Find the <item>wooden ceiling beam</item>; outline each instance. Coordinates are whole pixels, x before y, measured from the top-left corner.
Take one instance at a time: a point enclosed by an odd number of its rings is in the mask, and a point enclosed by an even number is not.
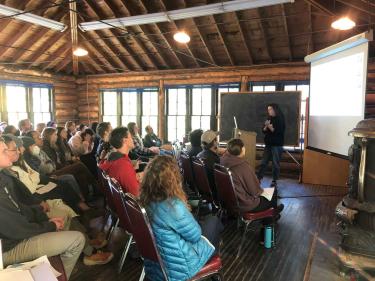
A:
[[[215,28],[218,34],[220,40],[227,56],[232,66],[235,65],[235,61],[229,49],[228,50],[228,45],[229,45],[224,36],[224,32],[225,33],[221,25],[218,25],[216,20],[217,16],[215,15],[210,15],[209,17],[213,20]]]
[[[243,30],[242,24],[239,20],[238,14],[237,12],[233,12],[233,16],[237,26],[239,30],[240,35],[243,42],[243,44],[246,50],[246,52],[248,59],[250,65],[255,63],[254,62],[251,52],[251,47],[250,47],[244,31]]]
[[[54,70],[56,73],[61,71],[63,69],[71,62],[72,62],[72,57],[69,53],[69,55],[65,55],[67,56],[59,63],[54,67]]]
[[[332,10],[332,7],[326,5],[330,3],[327,3],[332,1],[322,1],[324,2],[317,0],[304,0],[316,8],[322,11],[328,15],[333,16],[335,16],[335,14]]]
[[[148,52],[149,52],[142,41],[137,37],[136,36],[132,36],[132,38],[135,42],[140,50],[144,53],[150,63],[154,69],[159,69],[158,64],[158,63],[153,56],[149,55]],[[107,6],[112,15],[113,15],[118,18],[123,16],[125,15],[119,13],[119,11],[118,6],[117,6],[112,2],[108,0],[104,0],[104,2]],[[121,32],[119,30],[115,29],[114,28],[113,32],[115,36],[119,36],[118,38],[119,40],[123,40],[120,36],[122,36]],[[131,33],[135,33],[132,27],[125,28],[124,26],[124,31],[128,32],[129,29]],[[127,11],[127,9],[123,7],[126,11]],[[129,16],[130,14],[126,15],[124,16]],[[120,0],[121,4],[123,3]]]
[[[128,70],[124,64],[120,64],[120,67],[118,64],[114,59],[116,55],[118,54],[114,53],[114,58],[111,54],[107,54],[107,56],[103,55],[104,48],[98,44],[95,40],[90,40],[86,37],[84,36],[89,36],[89,34],[83,34],[81,33],[80,35],[85,42],[94,52],[95,56],[99,58],[101,57],[104,62],[105,65],[110,65],[110,69],[111,68],[117,72],[121,69]],[[81,44],[84,42],[80,40]]]
[[[74,56],[74,51],[78,46],[78,23],[77,12],[76,14],[77,9],[76,2],[70,2],[69,5],[69,9],[70,27],[70,31],[72,46],[72,50],[71,54],[72,58],[72,63],[73,73],[74,75],[78,75],[79,71],[78,56]]]
[[[66,43],[68,44],[62,44],[56,51],[49,54],[45,61],[51,61],[43,66],[42,70],[44,71],[47,70],[57,63],[52,60],[57,59],[62,59],[63,55],[70,50],[71,50],[71,43]]]
[[[30,63],[29,68],[30,68],[34,65],[41,56],[45,54],[46,51],[52,47],[53,47],[53,44],[48,44],[46,43],[38,49],[28,60],[34,64],[31,64]],[[62,33],[58,32],[49,38],[48,39],[49,42],[53,42],[55,43],[60,40],[64,39],[68,34],[67,32]]]
[[[374,4],[372,3],[367,4],[357,0],[358,1],[346,0],[335,0],[351,8],[355,9],[360,12],[363,13],[368,16],[368,15],[375,16],[375,13]],[[371,6],[373,7],[368,7]]]
[[[197,60],[195,55],[193,53],[188,44],[183,44],[188,52],[189,56],[194,62],[197,67],[201,67],[202,66],[200,61]],[[182,30],[183,29],[178,22],[172,21],[171,22],[171,23],[174,27],[176,31]],[[168,11],[167,10],[166,6],[163,0],[159,0],[159,2],[164,12]]]
[[[109,60],[116,61],[116,66],[125,70],[135,70],[134,65],[140,70],[144,70],[142,64],[134,58],[132,59],[133,63],[129,61],[124,59],[124,57],[121,57],[121,54],[126,52],[129,54],[128,49],[116,39],[110,28],[108,30],[98,31],[91,31],[98,36],[96,38],[91,36],[89,31],[85,33],[90,39],[91,43],[97,44],[93,42],[98,41],[102,43],[112,54],[109,54]],[[86,0],[87,7],[90,9],[90,13],[95,17],[99,19],[103,16],[98,8],[96,8],[93,2],[89,0]],[[117,46],[111,43],[106,42],[102,37],[107,37],[106,33],[113,37],[117,42]]]
[[[291,44],[289,32],[287,19],[285,9],[284,4],[280,4],[281,10],[282,19],[284,27],[284,29],[286,34],[288,47],[289,61],[293,61],[292,49]]]
[[[264,43],[266,53],[269,58],[270,63],[272,63],[273,59],[271,55],[268,41],[267,36],[264,25],[262,13],[259,7],[255,9],[257,16],[258,20],[257,20],[261,35],[262,35]]]
[[[176,60],[177,60],[178,64],[182,66],[182,68],[186,68],[186,66],[183,62],[179,56],[179,55],[172,46],[172,41],[168,39],[166,35],[164,34],[160,28],[160,26],[156,23],[157,24],[152,24],[163,39],[165,43],[164,45],[166,49],[170,50],[170,51]],[[148,8],[147,10],[145,3],[144,5],[144,0],[142,0],[138,2],[142,8],[143,12],[143,14],[147,14],[148,12]],[[147,36],[148,40],[151,40],[148,38]]]
[[[46,34],[51,30],[43,27],[37,29],[39,29],[36,34],[32,34],[24,44],[22,45],[23,49],[32,49],[32,46],[38,42],[39,40],[43,39]],[[62,19],[66,14],[66,12],[62,9],[57,9],[55,14],[51,15],[51,19],[52,18],[57,21],[61,21]],[[28,51],[25,50],[18,50],[13,56],[12,54],[12,59],[15,63],[16,62]],[[44,16],[52,9],[50,8],[43,13]]]
[[[307,3],[308,7],[309,19],[309,33],[310,31],[309,40],[309,47],[307,53],[310,54],[314,52],[315,46],[314,48],[313,31],[313,26],[312,9],[312,5],[309,3]]]
[[[156,51],[157,52],[162,63],[164,65],[168,68],[170,68],[170,64],[168,63],[168,59],[165,55],[164,52],[160,52],[158,46],[155,45],[153,41],[148,39],[146,35],[147,34],[148,34],[147,30],[143,27],[141,26],[137,26],[141,31],[146,38],[147,39],[143,39],[141,36],[133,35],[138,33],[133,30],[137,27],[131,27],[132,32],[133,34],[131,35],[133,39],[137,42],[138,42],[139,46],[144,45],[143,41],[148,41],[151,45]],[[111,0],[116,2],[125,12],[125,16],[131,16],[131,14],[126,4],[120,0]],[[144,52],[148,53],[148,49],[143,49]],[[154,57],[149,55],[150,59]],[[154,65],[158,65],[156,61]]]

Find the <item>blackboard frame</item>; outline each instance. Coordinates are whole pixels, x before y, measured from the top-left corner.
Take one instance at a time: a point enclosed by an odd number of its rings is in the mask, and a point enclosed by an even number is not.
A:
[[[257,95],[263,95],[278,94],[282,95],[289,94],[296,94],[298,100],[297,101],[297,111],[298,116],[295,122],[296,130],[295,140],[291,142],[286,141],[283,146],[299,146],[300,144],[300,130],[301,118],[300,114],[301,106],[301,91],[271,91],[267,92],[236,92],[224,93],[220,93],[220,101],[218,113],[217,118],[217,126],[219,133],[221,128],[222,114],[222,109],[223,95],[242,95],[246,94]],[[264,142],[257,139],[257,144],[264,144]],[[239,129],[246,130],[246,128],[241,127],[241,124],[238,125]],[[230,139],[221,139],[221,141],[227,141]],[[238,119],[237,118],[237,122],[240,123]],[[269,103],[272,103],[271,99]],[[233,128],[231,129],[234,129],[234,125]]]

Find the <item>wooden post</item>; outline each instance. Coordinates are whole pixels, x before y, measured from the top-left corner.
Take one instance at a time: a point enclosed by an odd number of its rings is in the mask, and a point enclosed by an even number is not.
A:
[[[78,75],[79,71],[78,66],[78,57],[73,54],[73,51],[77,48],[78,44],[78,38],[77,19],[76,6],[76,2],[74,1],[69,3],[70,13],[70,25],[71,31],[72,49],[72,53],[73,69],[73,73],[74,75]]]
[[[248,92],[248,78],[250,77],[246,76],[241,76],[240,92]]]
[[[158,126],[158,133],[159,137],[161,140],[165,140],[166,133],[165,130],[165,103],[164,84],[164,80],[160,79],[162,80],[159,80],[159,84],[158,101],[158,121],[159,119]]]

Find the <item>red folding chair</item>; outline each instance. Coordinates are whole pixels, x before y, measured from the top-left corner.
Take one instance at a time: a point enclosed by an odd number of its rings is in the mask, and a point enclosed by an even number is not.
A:
[[[60,256],[51,256],[53,257],[48,257],[48,259],[52,267],[61,274],[57,279],[59,281],[66,281],[68,280],[66,275],[64,267],[61,260]]]
[[[211,188],[208,178],[205,165],[203,161],[197,158],[194,158],[192,162],[193,171],[194,173],[194,177],[197,189],[203,200],[205,200],[210,203],[214,204],[217,208],[217,202],[215,202]]]
[[[181,163],[181,167],[183,171],[183,175],[184,183],[188,185],[191,190],[196,191],[196,189],[193,171],[192,166],[191,159],[187,154],[183,153],[181,153],[179,162]]]
[[[114,229],[118,226],[119,220],[117,216],[115,203],[114,203],[111,189],[108,182],[108,178],[109,178],[107,174],[99,168],[98,167],[99,182],[102,190],[105,195],[106,203],[107,214],[104,220],[103,226],[104,228],[106,224],[109,217],[110,215],[111,219],[111,224],[110,229],[107,236],[107,240],[109,241],[113,233]]]
[[[133,238],[130,220],[126,211],[124,199],[124,193],[121,186],[116,179],[108,177],[108,183],[110,187],[112,194],[113,198],[113,202],[115,206],[117,215],[119,219],[119,223],[121,227],[123,227],[125,231],[129,237],[123,252],[120,260],[118,269],[118,273],[121,273],[122,268],[127,256],[130,247],[133,242]]]
[[[165,281],[169,280],[165,267],[159,253],[149,220],[146,212],[131,194],[127,193],[125,196],[125,204],[132,225],[136,225],[137,227],[133,229],[133,236],[137,244],[138,249],[143,258],[158,263],[160,267],[165,280]],[[220,255],[216,255],[211,258],[203,268],[192,278],[188,281],[196,281],[205,279],[214,276],[218,276],[220,280],[224,280],[221,272],[222,266]],[[145,268],[143,268],[140,280],[144,280],[145,276]]]
[[[215,163],[214,175],[219,198],[222,203],[222,207],[230,214],[235,215],[239,218],[245,223],[245,227],[242,236],[237,255],[238,258],[240,256],[247,232],[249,227],[253,222],[265,219],[272,219],[272,224],[274,227],[275,218],[278,214],[277,209],[271,208],[261,212],[240,212],[238,200],[235,191],[232,177],[231,170]],[[276,239],[273,240],[276,241]]]

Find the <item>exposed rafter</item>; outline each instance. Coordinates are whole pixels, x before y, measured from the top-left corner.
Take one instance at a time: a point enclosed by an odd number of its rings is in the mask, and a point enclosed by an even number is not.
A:
[[[44,71],[53,67],[69,50],[71,50],[71,44],[62,44],[56,51],[49,54],[45,61],[51,61],[48,63],[44,64],[42,70],[44,70]],[[54,61],[55,59],[56,61],[56,62]]]
[[[214,14],[213,16],[209,16],[213,21],[220,40],[227,56],[229,60],[231,65],[235,65],[235,62],[232,56],[232,55],[229,50],[227,45],[228,45],[224,36],[223,26],[217,24],[216,20],[216,16]]]
[[[264,41],[265,51],[267,55],[269,58],[270,63],[272,63],[273,59],[270,52],[269,43],[267,37],[266,31],[265,30],[264,23],[262,19],[262,12],[259,7],[256,9],[255,10],[257,15],[259,28],[261,34]]]
[[[74,75],[78,75],[79,71],[78,58],[79,57],[74,55],[74,51],[78,46],[78,29],[77,12],[76,2],[70,2],[69,4],[70,12],[69,10],[70,24],[70,32],[72,44],[72,63],[73,73]],[[58,71],[62,69],[57,68],[57,72]],[[66,66],[66,64],[62,64],[62,66]]]
[[[315,49],[313,37],[313,26],[312,9],[312,5],[309,3],[307,3],[309,14],[309,28],[308,28],[310,33],[309,38],[309,45],[308,54],[313,53]]]
[[[233,16],[237,26],[239,30],[240,35],[243,42],[243,44],[245,48],[248,59],[249,64],[253,64],[254,63],[253,58],[251,52],[251,48],[249,45],[249,40],[247,40],[245,33],[243,30],[242,24],[239,20],[238,16],[238,12],[233,12]]]
[[[161,27],[157,24],[154,24],[155,27],[158,33],[160,33],[162,38],[164,39],[165,44],[165,48],[170,50],[170,51],[178,62],[183,68],[186,68],[186,66],[183,62],[183,61],[179,56],[174,50],[174,47],[172,47],[172,40],[169,39],[164,33],[160,28]],[[139,3],[142,8],[142,10],[145,12],[143,13],[148,13],[148,9],[146,7],[144,0],[140,0]]]
[[[282,19],[284,26],[285,31],[287,39],[288,47],[289,57],[289,61],[292,61],[293,59],[291,44],[289,32],[288,24],[286,15],[285,10],[284,4],[280,4],[281,9]]]
[[[190,56],[190,57],[194,62],[197,67],[199,67],[201,66],[200,62],[196,59],[196,55],[194,54],[193,53],[188,44],[184,44]],[[178,31],[183,28],[180,24],[179,22],[171,21],[171,23],[174,27],[176,31]],[[164,12],[168,11],[163,0],[159,0],[159,2],[161,5]]]

